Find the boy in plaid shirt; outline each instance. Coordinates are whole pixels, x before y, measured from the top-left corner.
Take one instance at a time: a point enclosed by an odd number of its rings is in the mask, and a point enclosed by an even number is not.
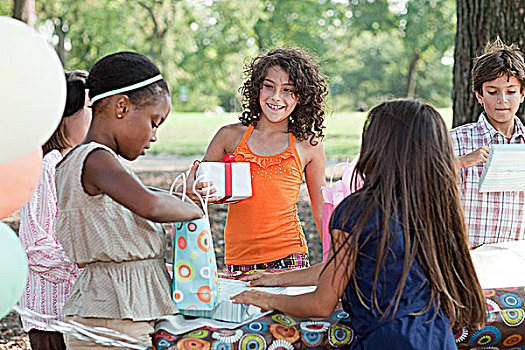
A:
[[[507,46],[499,38],[494,42],[488,44],[483,55],[476,58],[472,72],[472,85],[477,99],[484,109],[477,122],[464,125],[456,128],[451,131],[458,172],[458,185],[471,247],[475,247],[482,244],[525,239],[525,191],[515,191],[483,193],[478,192],[479,180],[492,144],[525,144],[525,129],[522,123],[515,115],[524,98],[525,64],[522,54],[516,44]]]

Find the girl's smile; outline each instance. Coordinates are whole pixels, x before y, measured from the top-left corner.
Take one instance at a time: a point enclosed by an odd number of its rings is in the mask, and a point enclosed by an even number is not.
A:
[[[267,105],[271,110],[276,111],[280,110],[285,108],[285,106],[280,106],[269,103],[267,103]]]
[[[288,73],[279,66],[274,66],[269,68],[260,91],[259,102],[262,110],[262,114],[269,122],[278,123],[288,119],[289,115],[293,112],[297,104],[298,100],[294,93],[295,88],[293,82],[290,82]]]

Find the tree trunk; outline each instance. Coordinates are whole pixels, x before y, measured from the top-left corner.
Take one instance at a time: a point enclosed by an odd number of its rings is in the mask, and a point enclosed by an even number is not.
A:
[[[34,26],[35,14],[35,0],[14,0],[13,13],[13,18],[17,19],[24,22],[32,27]]]
[[[59,39],[59,41],[56,48],[55,48],[58,55],[64,67],[66,66],[66,57],[67,53],[65,49],[65,45],[66,32],[64,32],[63,27],[63,19],[60,17],[56,17],[53,21],[55,25],[55,32],[57,35]]]
[[[406,98],[409,99],[414,99],[415,94],[416,82],[415,76],[416,74],[416,66],[420,56],[419,55],[418,53],[415,53],[412,58],[410,62],[409,67],[407,83],[407,93]]]
[[[488,41],[494,41],[498,35],[506,44],[518,43],[521,50],[525,49],[525,37],[522,30],[525,25],[525,0],[457,0],[457,30],[455,42],[455,54],[453,88],[453,123],[454,127],[477,120],[482,108],[477,101],[471,87],[471,73],[474,58],[483,52],[483,48]],[[524,120],[522,106],[517,113],[521,120]]]

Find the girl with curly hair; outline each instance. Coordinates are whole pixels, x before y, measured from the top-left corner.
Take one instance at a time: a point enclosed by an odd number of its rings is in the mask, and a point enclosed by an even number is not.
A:
[[[243,97],[243,111],[239,123],[223,126],[212,139],[204,157],[204,161],[220,161],[226,153],[234,153],[236,161],[251,162],[252,197],[238,203],[230,204],[225,229],[225,262],[229,272],[260,269],[299,268],[309,266],[307,243],[297,213],[298,196],[304,173],[312,207],[313,216],[318,230],[321,226],[322,197],[321,186],[325,184],[325,155],[322,142],[325,112],[324,102],[327,94],[327,84],[316,63],[300,49],[281,48],[259,55],[245,67],[246,80],[240,91]]]

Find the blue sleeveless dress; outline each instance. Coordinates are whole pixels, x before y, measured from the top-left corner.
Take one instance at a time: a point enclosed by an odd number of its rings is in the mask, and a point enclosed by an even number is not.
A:
[[[357,338],[350,349],[433,349],[457,349],[448,319],[440,308],[437,314],[434,307],[422,315],[411,315],[422,310],[427,304],[430,299],[431,292],[428,279],[416,260],[411,266],[397,311],[393,319],[390,313],[383,321],[379,313],[374,314],[362,305],[354,288],[352,279],[348,284],[343,296],[343,309],[350,314]],[[381,220],[381,214],[378,209],[359,240],[360,250],[356,263],[357,283],[366,300],[367,305],[370,309],[370,298],[374,281],[375,261],[378,241],[381,231],[379,224]],[[377,297],[380,308],[384,311],[391,301],[402,273],[405,246],[401,225],[393,220],[390,232],[393,236],[392,252],[388,255],[384,268],[380,271],[377,288]],[[345,210],[345,206],[352,203],[354,196],[349,196],[335,209],[332,220],[334,228],[347,232],[351,232],[351,227],[355,224],[361,210],[355,210],[350,216],[348,223],[342,228],[341,217]],[[365,243],[367,237],[371,238]]]

